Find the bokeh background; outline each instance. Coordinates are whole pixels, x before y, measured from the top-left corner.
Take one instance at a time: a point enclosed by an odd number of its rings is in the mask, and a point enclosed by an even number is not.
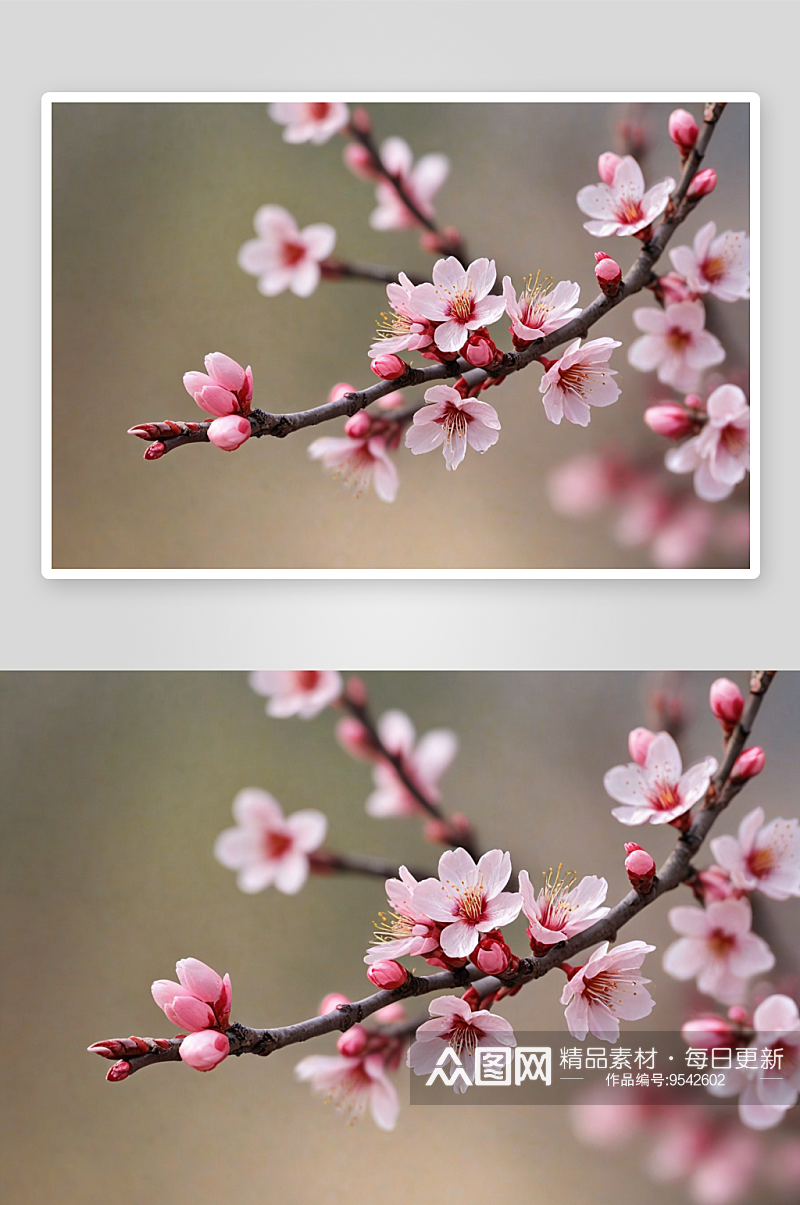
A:
[[[363,809],[372,782],[369,767],[350,760],[335,743],[333,711],[309,721],[269,719],[241,673],[7,673],[0,677],[3,810],[4,1081],[9,1102],[3,1128],[2,1197],[19,1205],[101,1205],[173,1200],[201,1205],[260,1205],[264,1200],[339,1205],[418,1194],[448,1203],[470,1191],[540,1205],[575,1199],[610,1205],[684,1201],[683,1188],[652,1185],[642,1170],[642,1149],[603,1155],[575,1144],[566,1108],[404,1108],[394,1134],[379,1132],[368,1117],[352,1127],[293,1078],[293,1067],[313,1046],[283,1050],[268,1059],[231,1059],[207,1076],[178,1064],[151,1068],[116,1086],[104,1082],[108,1063],[84,1053],[88,1043],[105,1037],[173,1032],[149,995],[151,980],[172,975],[176,958],[195,955],[233,978],[234,1018],[256,1025],[283,1024],[314,1014],[323,995],[334,989],[356,998],[369,990],[362,960],[383,895],[380,880],[312,877],[298,896],[243,895],[211,854],[215,836],[230,823],[231,799],[245,785],[268,788],[289,812],[313,805],[330,816],[329,847],[435,865],[436,851],[422,840],[416,821],[375,821]],[[450,725],[460,737],[460,753],[443,781],[445,807],[470,814],[486,847],[510,848],[516,870],[538,871],[561,861],[579,873],[605,874],[614,900],[627,891],[621,842],[632,835],[613,819],[602,784],[604,771],[627,758],[627,731],[646,721],[653,689],[679,690],[688,722],[680,745],[686,765],[719,748],[720,731],[706,704],[711,672],[661,678],[625,673],[381,673],[366,676],[377,713],[396,706],[411,714],[419,732]],[[796,815],[800,675],[779,674],[761,710],[755,739],[767,749],[767,768],[719,825],[732,832],[744,811],[761,804],[769,817]],[[564,1029],[560,979],[551,976],[501,1006],[517,1029]],[[693,997],[663,974],[654,953],[647,964],[657,1005],[651,1018],[625,1031],[674,1026]],[[799,901],[766,906],[760,915],[784,967],[797,974]],[[671,939],[666,902],[647,910],[627,932],[662,949]],[[650,828],[646,842],[659,861],[672,846],[673,830]],[[518,951],[525,948],[524,924],[508,927]],[[314,1042],[314,1053],[333,1053],[334,1038]],[[405,1070],[397,1080],[402,1101],[409,1098]]]
[[[648,550],[621,548],[610,538],[608,513],[576,521],[552,513],[545,491],[547,469],[584,451],[612,447],[659,462],[667,445],[640,421],[646,403],[672,393],[626,365],[625,349],[636,335],[628,303],[592,330],[623,341],[613,359],[623,393],[615,406],[596,412],[588,430],[545,421],[535,369],[513,378],[490,399],[502,412],[502,439],[484,458],[470,453],[456,474],[446,473],[441,457],[399,453],[400,492],[394,505],[382,504],[371,491],[356,500],[306,455],[318,434],[340,434],[341,422],[278,440],[254,440],[231,456],[205,446],[184,448],[156,463],[142,463],[143,443],[124,434],[137,421],[203,417],[180,383],[185,370],[201,368],[204,354],[219,349],[254,367],[256,404],[271,410],[298,410],[320,403],[335,382],[370,383],[367,350],[386,299],[383,286],[362,282],[323,284],[310,299],[262,297],[235,261],[239,246],[252,235],[252,216],[264,202],[285,205],[302,226],[325,219],[338,229],[337,255],[429,275],[432,262],[413,232],[381,234],[367,226],[374,190],[344,169],[340,136],[323,147],[288,146],[260,103],[55,103],[53,115],[53,567],[74,569],[465,568],[648,568]],[[579,187],[597,180],[596,155],[612,146],[620,108],[605,104],[377,104],[370,105],[377,137],[402,135],[417,155],[442,150],[451,158],[451,175],[437,198],[437,217],[462,229],[472,256],[488,255],[516,281],[535,270],[581,283],[583,303],[596,294],[593,253],[601,245],[586,233],[574,199]],[[720,176],[717,192],[684,226],[676,242],[686,242],[712,216],[720,229],[749,229],[749,110],[730,104],[714,136],[710,161]],[[647,105],[645,121],[652,144],[644,165],[648,184],[678,172],[677,154],[665,131],[672,105]],[[730,368],[746,366],[748,306],[741,303],[715,308]],[[716,549],[702,562],[709,567],[746,566],[746,553]],[[639,247],[635,239],[602,241],[627,270]],[[502,347],[511,347],[505,322],[494,327]]]

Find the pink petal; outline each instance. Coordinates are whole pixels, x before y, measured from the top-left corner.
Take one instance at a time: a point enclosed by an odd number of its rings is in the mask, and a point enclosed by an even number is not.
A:
[[[245,370],[232,358],[220,352],[211,353],[205,357],[205,365],[210,377],[214,379],[215,383],[234,393],[238,393],[245,381]]]
[[[473,285],[475,299],[478,304],[490,291],[496,281],[496,272],[495,261],[483,257],[472,262],[466,271]],[[505,301],[501,298],[497,298],[493,301],[500,301],[502,306],[500,313],[505,310]]]
[[[274,884],[277,889],[286,894],[296,894],[303,886],[308,875],[308,860],[304,853],[298,852],[289,852],[281,858],[276,867],[274,878]]]
[[[276,800],[268,793],[260,789],[248,788],[237,793],[232,806],[233,815],[237,824],[251,832],[260,832],[282,826],[284,822],[283,812]]]
[[[440,939],[441,947],[448,956],[455,958],[467,957],[479,942],[480,934],[477,927],[460,920],[446,926],[442,931]]]
[[[294,813],[286,819],[286,827],[293,835],[297,848],[306,853],[316,850],[323,842],[327,833],[328,823],[327,817],[320,811],[313,809],[305,809]]]
[[[317,261],[325,259],[332,253],[335,246],[337,236],[334,227],[326,223],[317,223],[305,227],[301,233],[299,240],[306,248],[309,254]]]
[[[437,346],[444,352],[453,352],[458,351],[468,338],[468,331],[467,326],[454,321],[448,320],[437,326],[434,332],[434,340]]]
[[[387,749],[394,754],[409,755],[413,748],[416,734],[413,723],[406,714],[398,710],[392,710],[383,714],[378,721],[377,728],[381,740]]]
[[[262,841],[251,832],[238,827],[224,830],[218,834],[214,844],[214,856],[221,865],[232,870],[238,870],[263,856]]]

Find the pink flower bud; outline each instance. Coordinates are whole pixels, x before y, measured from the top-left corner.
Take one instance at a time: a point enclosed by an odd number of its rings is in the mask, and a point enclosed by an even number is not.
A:
[[[643,895],[648,894],[653,885],[656,869],[656,864],[652,856],[643,849],[636,849],[629,853],[625,861],[625,867],[630,882],[636,892]]]
[[[675,109],[670,116],[668,124],[669,136],[682,152],[687,153],[692,150],[696,143],[699,132],[699,127],[693,116],[684,109]]]
[[[704,409],[703,399],[697,394],[687,394],[684,399],[685,406],[695,409]]]
[[[710,194],[716,188],[717,182],[717,176],[715,171],[709,168],[698,173],[693,179],[687,191],[687,196],[693,198],[698,198]]]
[[[733,1024],[750,1026],[752,1022],[750,1014],[744,1006],[736,1005],[728,1009],[727,1015],[729,1019]]]
[[[357,392],[356,387],[348,383],[341,382],[334,385],[330,391],[328,397],[328,402],[335,402],[339,400],[347,394]]]
[[[725,678],[721,678],[714,681],[710,689],[709,701],[712,712],[721,724],[726,734],[729,734],[740,718],[744,708],[744,697],[736,684]]]
[[[383,1024],[392,1024],[406,1019],[406,1012],[405,1007],[402,1001],[394,1001],[373,1014],[374,1019]]]
[[[730,898],[739,894],[734,887],[728,873],[719,866],[713,865],[708,868],[698,872],[695,893],[703,903],[707,904]]]
[[[434,844],[443,844],[447,845],[451,843],[452,829],[443,821],[436,818],[426,822],[423,830],[425,839]]]
[[[656,433],[671,439],[678,440],[694,432],[695,426],[693,419],[680,405],[673,403],[663,403],[648,408],[644,414],[644,420],[647,426]]]
[[[654,291],[665,305],[677,304],[685,300],[690,300],[695,296],[688,288],[685,278],[675,271],[671,271],[660,276]]]
[[[357,439],[363,439],[367,437],[370,431],[372,424],[370,417],[364,410],[358,412],[347,420],[344,427],[344,431],[350,438]]]
[[[616,261],[607,256],[596,262],[595,275],[601,290],[605,296],[614,297],[618,293],[622,278],[622,270]]]
[[[366,729],[357,719],[346,717],[338,722],[335,730],[337,739],[344,750],[356,759],[366,761],[375,761],[380,760],[380,755],[376,749]]]
[[[490,364],[495,360],[497,352],[496,346],[487,334],[479,332],[474,332],[461,349],[463,358],[471,365],[475,367],[484,367]]]
[[[346,165],[353,174],[362,179],[369,181],[376,181],[381,178],[373,163],[372,157],[366,148],[358,143],[351,143],[346,145],[343,154],[343,158]]]
[[[335,1012],[340,1005],[350,1005],[350,999],[341,993],[329,993],[322,1001],[319,1007],[319,1011],[320,1015],[325,1015],[329,1013]]]
[[[621,161],[621,157],[611,152],[605,152],[598,157],[598,169],[601,181],[608,185],[612,185],[614,180],[615,171]]]
[[[714,1048],[728,1048],[737,1045],[738,1036],[727,1021],[721,1016],[710,1014],[686,1021],[680,1030],[685,1043],[694,1048],[710,1050]]]
[[[351,119],[352,128],[358,131],[362,134],[367,135],[371,134],[371,120],[368,112],[364,108],[360,107],[354,110]]]
[[[207,1029],[200,1032],[189,1033],[182,1041],[179,1050],[181,1059],[196,1070],[204,1072],[211,1071],[230,1054],[230,1044],[226,1035],[216,1030]]]
[[[359,1057],[364,1051],[368,1042],[368,1033],[361,1025],[355,1024],[338,1038],[336,1043],[339,1053],[346,1057]]]
[[[765,764],[765,754],[763,749],[759,747],[751,747],[743,752],[735,762],[731,775],[733,781],[745,781],[761,773]]]
[[[149,460],[155,460],[161,458],[164,454],[166,450],[165,444],[160,441],[156,441],[147,448],[144,453],[144,459]]]
[[[348,679],[346,686],[346,694],[349,700],[357,707],[365,707],[369,700],[367,688],[362,679],[354,675]]]
[[[130,1063],[124,1060],[120,1060],[111,1067],[106,1074],[106,1080],[110,1082],[120,1082],[126,1079],[131,1074],[131,1067]]]
[[[366,972],[368,979],[377,987],[384,990],[393,990],[403,985],[408,980],[408,971],[395,960],[380,960],[369,966]]]
[[[215,1003],[222,993],[223,987],[223,980],[221,976],[206,964],[195,958],[180,959],[176,964],[176,972],[181,985],[192,995],[209,1003]]]
[[[398,356],[394,354],[389,354],[374,358],[371,362],[371,370],[379,377],[384,380],[394,380],[403,376],[409,366]]]
[[[635,842],[625,842],[624,847],[626,854],[626,856],[635,851],[642,850],[643,848]]]
[[[499,974],[506,970],[509,964],[509,958],[503,943],[490,941],[480,943],[472,958],[476,966],[486,974]]]
[[[655,738],[656,734],[642,726],[633,730],[629,733],[628,744],[630,754],[634,762],[642,767],[645,763],[650,746]]]
[[[222,450],[229,451],[237,450],[251,435],[251,426],[248,419],[238,414],[233,414],[228,416],[216,419],[211,423],[208,429],[208,438],[210,442]]]

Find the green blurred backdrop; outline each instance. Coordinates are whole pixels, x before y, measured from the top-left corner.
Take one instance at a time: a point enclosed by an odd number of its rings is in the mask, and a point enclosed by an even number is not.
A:
[[[124,434],[137,421],[202,418],[180,381],[211,350],[222,350],[255,370],[255,404],[271,410],[299,410],[323,401],[334,382],[373,382],[366,353],[386,297],[382,286],[361,282],[324,283],[311,298],[263,298],[236,263],[237,248],[252,235],[252,216],[264,202],[285,205],[302,226],[325,219],[338,229],[337,254],[428,275],[432,264],[413,233],[378,234],[367,226],[374,190],[343,168],[341,137],[321,147],[287,145],[261,103],[56,103],[53,110],[53,565],[58,568],[559,568],[648,566],[647,552],[621,549],[610,540],[608,515],[577,522],[552,514],[544,491],[546,468],[587,450],[614,445],[660,458],[665,446],[640,420],[646,402],[672,393],[627,366],[624,346],[614,355],[623,394],[615,406],[596,412],[588,430],[545,421],[535,370],[513,377],[493,399],[504,423],[501,440],[484,458],[471,453],[456,474],[446,473],[441,456],[399,455],[400,493],[391,507],[370,493],[356,500],[306,455],[308,444],[320,434],[340,434],[341,422],[278,440],[254,440],[232,456],[203,445],[179,450],[159,463],[142,463],[143,444]],[[377,104],[370,105],[377,137],[402,135],[416,155],[443,150],[451,159],[451,175],[437,199],[437,217],[462,229],[472,256],[489,255],[519,283],[532,270],[581,283],[583,304],[596,294],[593,253],[600,244],[585,233],[574,198],[580,186],[596,181],[596,155],[612,146],[617,107],[604,104]],[[711,160],[721,179],[715,197],[685,225],[684,243],[712,216],[721,229],[748,229],[749,106],[730,104],[714,136]],[[646,110],[653,146],[644,167],[648,183],[677,172],[677,157],[665,131],[672,104]],[[729,365],[747,349],[747,305],[722,306]],[[629,344],[636,335],[628,304],[593,330]],[[635,240],[602,240],[626,270],[639,248]],[[504,322],[496,326],[502,347],[511,347]]]
[[[4,1082],[8,1105],[3,1129],[2,1198],[17,1205],[131,1205],[172,1200],[200,1205],[259,1205],[266,1200],[344,1205],[416,1195],[448,1203],[472,1194],[550,1205],[553,1200],[588,1199],[597,1205],[682,1200],[680,1191],[651,1186],[637,1167],[610,1155],[598,1177],[597,1156],[574,1145],[565,1109],[404,1109],[394,1134],[380,1133],[368,1118],[350,1128],[292,1075],[300,1056],[334,1051],[333,1037],[262,1059],[231,1059],[207,1076],[180,1065],[151,1068],[116,1086],[104,1082],[108,1063],[84,1053],[88,1043],[105,1037],[174,1032],[149,996],[152,979],[172,976],[176,958],[195,955],[233,978],[234,1018],[255,1025],[286,1024],[314,1014],[323,995],[334,989],[356,998],[369,990],[362,960],[384,892],[378,880],[312,878],[298,896],[243,895],[211,855],[215,836],[230,823],[231,799],[245,785],[270,789],[288,812],[313,805],[330,816],[329,846],[435,866],[436,851],[422,840],[415,821],[375,821],[363,811],[372,780],[368,766],[351,761],[333,740],[334,712],[309,721],[269,719],[241,673],[19,673],[0,676],[3,801]],[[445,807],[471,815],[484,845],[512,849],[515,871],[527,866],[535,882],[541,869],[556,864],[607,877],[613,899],[626,892],[622,843],[631,834],[612,819],[601,777],[611,765],[625,760],[628,728],[644,722],[652,676],[623,673],[382,673],[367,676],[377,712],[397,706],[411,714],[419,732],[450,725],[461,739],[460,753],[443,781]],[[769,817],[796,815],[800,676],[779,674],[759,717],[756,740],[767,749],[767,768],[719,827],[732,832],[744,811],[761,804]],[[719,748],[719,730],[705,702],[713,674],[695,673],[680,679],[691,721],[680,746],[687,764]],[[517,1028],[563,1028],[562,983],[551,976],[502,1006]],[[654,954],[649,967],[657,1006],[645,1029],[675,1024],[686,990],[665,977]],[[663,949],[670,938],[666,904],[649,909],[628,932]],[[784,955],[796,959],[800,901],[766,906],[778,921]],[[648,829],[647,844],[659,861],[673,843],[672,829]],[[510,928],[518,951],[526,945],[519,920]],[[404,1070],[398,1079],[401,1101],[409,1094]]]

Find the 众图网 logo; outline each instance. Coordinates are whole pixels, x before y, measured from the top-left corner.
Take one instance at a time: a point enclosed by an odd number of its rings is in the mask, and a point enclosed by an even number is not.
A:
[[[460,1058],[453,1048],[447,1047],[440,1056],[433,1071],[426,1081],[425,1086],[430,1086],[439,1079],[446,1087],[495,1086],[517,1086],[538,1080],[547,1086],[551,1085],[551,1047],[518,1047],[512,1051],[510,1047],[478,1047],[475,1051],[475,1064],[474,1079],[470,1079],[469,1075]]]

